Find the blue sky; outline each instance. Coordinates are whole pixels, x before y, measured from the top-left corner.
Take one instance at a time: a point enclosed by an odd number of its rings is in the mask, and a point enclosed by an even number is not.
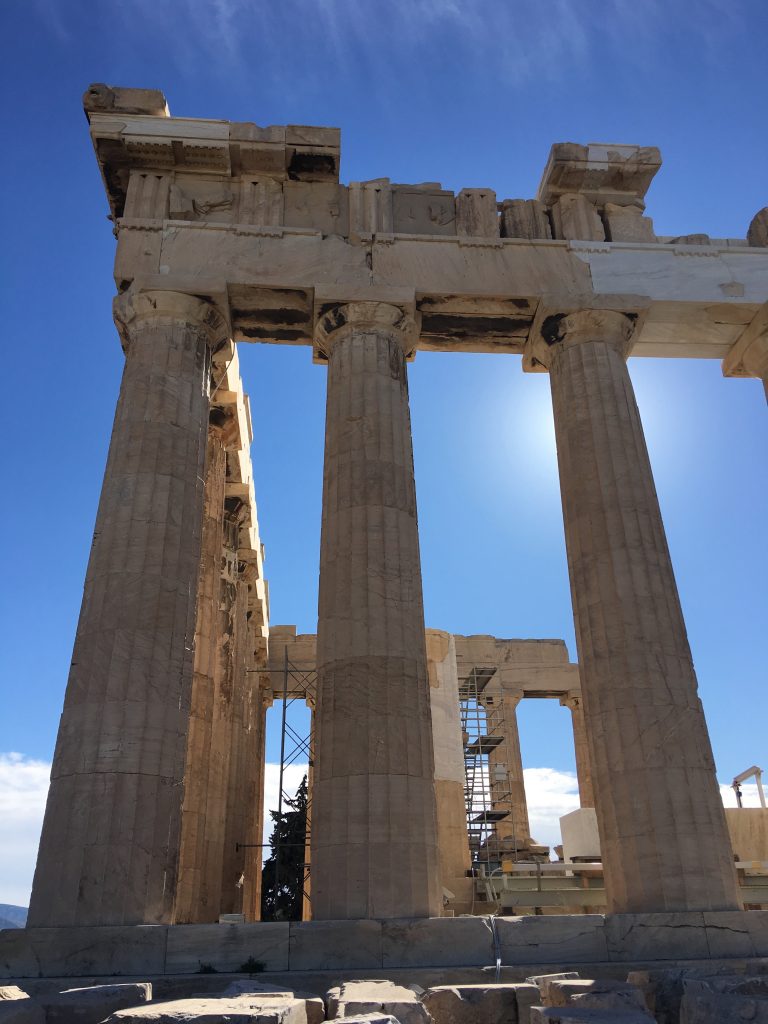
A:
[[[342,181],[388,176],[396,182],[441,181],[446,188],[491,187],[500,198],[533,196],[552,141],[608,141],[659,145],[665,162],[647,198],[657,233],[743,237],[752,215],[768,202],[765,61],[768,8],[763,0],[383,0],[99,0],[5,0],[0,15],[6,156],[2,165],[4,335],[7,355],[2,433],[5,497],[1,506],[3,549],[0,752],[18,752],[22,766],[51,759],[122,362],[110,311],[114,241],[80,98],[90,82],[163,88],[174,115],[342,127]],[[449,630],[523,637],[563,637],[574,648],[547,377],[522,374],[519,357],[419,354],[410,373],[427,624]],[[760,383],[723,379],[717,362],[633,360],[631,364],[722,782],[752,763],[766,765],[767,506],[768,420]],[[241,347],[241,361],[255,416],[254,467],[274,620],[315,630],[325,380],[306,348]],[[525,765],[565,773],[574,769],[566,710],[540,701],[520,710]]]

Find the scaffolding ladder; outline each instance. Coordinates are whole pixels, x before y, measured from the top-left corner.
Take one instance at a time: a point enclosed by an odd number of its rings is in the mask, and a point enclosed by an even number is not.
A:
[[[509,766],[504,759],[506,731],[502,696],[489,693],[487,688],[496,671],[495,667],[473,667],[466,677],[459,679],[459,698],[464,751],[466,820],[473,873],[487,877],[501,867],[502,845],[498,832],[499,822],[506,821],[505,833],[512,841],[512,859],[516,859],[515,815],[511,789]]]

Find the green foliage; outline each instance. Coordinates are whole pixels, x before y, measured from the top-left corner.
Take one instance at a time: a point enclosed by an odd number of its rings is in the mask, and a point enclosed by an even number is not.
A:
[[[245,962],[240,965],[237,972],[251,974],[260,973],[265,970],[266,964],[262,961],[255,960],[252,955]]]
[[[274,811],[270,812],[274,823],[270,844],[271,854],[264,864],[262,875],[262,920],[268,921],[287,920],[302,920],[302,910],[308,791],[306,774],[293,799],[286,802],[290,809],[280,814]]]
[[[199,974],[213,974],[218,973],[217,969],[210,964],[201,962],[199,968],[197,972]]]

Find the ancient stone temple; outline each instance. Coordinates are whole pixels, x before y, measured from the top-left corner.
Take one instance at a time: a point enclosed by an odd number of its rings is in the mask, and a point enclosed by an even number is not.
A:
[[[174,118],[160,92],[95,85],[83,98],[116,238],[114,317],[126,358],[55,755],[26,936],[5,953],[5,974],[52,973],[184,972],[207,956],[222,968],[256,954],[271,969],[464,968],[729,956],[728,931],[744,956],[768,955],[766,913],[744,911],[686,631],[627,359],[642,356],[720,359],[726,375],[768,379],[768,207],[757,214],[744,238],[658,237],[643,197],[662,162],[657,149],[632,145],[553,144],[536,198],[499,198],[489,189],[443,190],[438,183],[339,182],[340,135],[338,129]],[[578,662],[560,641],[464,637],[425,628],[407,369],[420,350],[521,355],[523,371],[550,375]],[[239,375],[237,344],[307,345],[327,395],[317,635],[297,637],[290,627],[271,629],[249,449],[257,424]],[[557,699],[572,716],[581,805],[597,820],[606,914],[500,916],[479,904],[472,867],[480,847],[499,864],[548,861],[530,831],[516,719],[520,699]],[[265,711],[279,693],[273,669],[291,654],[317,674],[312,703],[311,921],[258,923]],[[467,822],[466,762],[473,745],[484,760],[488,804]],[[470,705],[482,719],[475,737],[467,725]],[[99,953],[82,954],[94,928]],[[218,925],[221,915],[240,915],[241,924]]]

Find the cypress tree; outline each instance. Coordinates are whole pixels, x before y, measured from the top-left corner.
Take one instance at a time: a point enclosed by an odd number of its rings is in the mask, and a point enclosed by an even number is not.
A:
[[[279,814],[275,811],[270,812],[274,825],[270,843],[271,854],[264,864],[262,874],[262,920],[268,921],[283,920],[301,920],[304,882],[304,866],[308,799],[307,776],[305,775],[294,797],[285,801],[289,809]]]

